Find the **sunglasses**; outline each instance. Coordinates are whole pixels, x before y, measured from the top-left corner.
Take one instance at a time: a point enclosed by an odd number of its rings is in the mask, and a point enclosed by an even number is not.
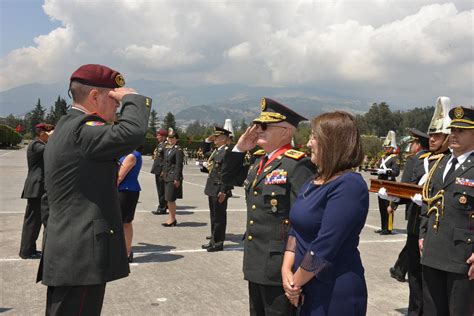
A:
[[[263,122],[255,122],[254,125],[261,128],[262,131],[266,131],[267,130],[269,126],[274,127],[281,128],[285,128],[285,129],[288,127],[275,125],[274,124],[270,124]]]

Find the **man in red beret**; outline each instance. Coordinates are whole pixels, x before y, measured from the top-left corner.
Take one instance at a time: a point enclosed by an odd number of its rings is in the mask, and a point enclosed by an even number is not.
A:
[[[129,272],[121,214],[118,198],[117,180],[119,164],[117,158],[130,153],[143,142],[146,132],[151,103],[151,99],[137,94],[135,90],[123,87],[125,81],[120,73],[105,66],[92,64],[82,66],[71,75],[70,89],[73,99],[72,108],[60,119],[44,153],[45,165],[45,183],[48,190],[48,198],[50,212],[42,257],[37,280],[48,286],[46,310],[46,315],[100,315],[107,282],[128,276]],[[113,124],[109,124],[116,119],[116,111],[122,103],[119,119]]]
[[[47,141],[55,126],[49,124],[41,123],[36,125],[34,129],[36,138],[28,145],[27,152],[28,173],[25,182],[21,198],[27,199],[27,204],[24,218],[19,256],[23,259],[36,259],[40,258],[41,254],[36,247],[36,241],[39,235],[42,222],[46,228],[47,208],[47,203],[42,203],[42,197],[45,201],[44,172],[44,162],[43,155]]]
[[[151,212],[155,215],[166,214],[167,204],[164,196],[165,192],[165,183],[161,175],[163,170],[164,160],[164,152],[167,145],[166,141],[168,133],[165,129],[160,129],[156,134],[157,145],[155,149],[152,157],[154,160],[151,171],[151,173],[155,175],[155,180],[158,196],[158,201],[159,201],[157,209]]]

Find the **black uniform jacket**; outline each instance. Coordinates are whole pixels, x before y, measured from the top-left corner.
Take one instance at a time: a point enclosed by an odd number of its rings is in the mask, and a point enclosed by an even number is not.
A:
[[[420,237],[424,239],[423,253],[421,259],[422,264],[439,270],[463,274],[467,274],[469,266],[466,261],[474,251],[473,243],[474,239],[474,187],[472,186],[474,182],[474,156],[472,153],[452,174],[443,181],[443,174],[447,163],[451,155],[444,156],[436,168],[432,177],[429,182],[429,196],[432,197],[441,190],[444,190],[444,214],[440,212],[439,223],[436,230],[433,226],[435,225],[436,211],[426,216],[426,203],[423,207],[423,214],[425,214],[425,220],[423,220],[420,229]],[[436,200],[432,205],[436,205]]]
[[[48,142],[45,152],[45,177],[49,200],[50,212],[44,245],[44,250],[37,279],[49,286],[67,286],[100,284],[127,276],[129,272],[117,188],[118,158],[133,151],[144,139],[146,133],[151,100],[141,95],[130,94],[123,97],[121,115],[117,124],[108,125],[98,116],[86,114],[76,109],[69,110],[67,114],[61,118]]]
[[[165,147],[167,144],[165,141],[158,144],[154,152],[154,158],[153,156],[154,161],[150,172],[156,175],[160,175],[163,169],[164,159],[164,155]]]
[[[25,182],[21,198],[39,198],[43,195],[45,191],[44,184],[44,162],[43,155],[45,148],[45,143],[40,140],[36,139],[29,144],[27,151],[27,155],[28,173]]]
[[[174,180],[183,181],[183,176],[182,172],[183,170],[183,159],[184,155],[182,149],[178,145],[170,146],[168,145],[164,152],[163,178],[165,182],[173,182]]]
[[[210,173],[207,179],[205,188],[204,193],[209,196],[217,196],[221,192],[228,194],[233,188],[232,184],[224,183],[223,178],[223,174],[222,170],[226,153],[232,151],[234,145],[226,145],[216,150],[214,154],[211,153],[210,158],[212,167],[202,168],[201,171]]]
[[[246,194],[247,214],[246,232],[244,243],[244,255],[243,270],[245,279],[258,284],[269,285],[282,285],[281,269],[285,244],[287,239],[287,234],[290,228],[289,217],[289,212],[292,204],[295,200],[300,187],[310,178],[315,176],[316,168],[302,152],[300,158],[293,158],[283,154],[273,161],[257,176],[257,172],[261,156],[250,166],[244,185]],[[243,153],[230,152],[224,164],[224,171],[227,177],[232,177],[236,175],[237,171],[246,170],[243,165],[244,157]]]
[[[385,180],[396,181],[396,177],[398,176],[400,172],[400,168],[398,162],[397,155],[395,154],[391,154],[389,159],[387,161],[387,156],[382,157],[378,164],[380,168],[382,168],[381,163],[384,160],[386,160],[385,165],[386,168],[391,170],[389,173],[380,175],[379,174],[378,179]]]

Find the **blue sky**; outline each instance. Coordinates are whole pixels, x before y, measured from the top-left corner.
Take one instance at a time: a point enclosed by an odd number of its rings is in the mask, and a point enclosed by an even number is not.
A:
[[[0,48],[0,57],[4,56],[13,49],[34,45],[34,38],[39,35],[46,34],[61,25],[58,21],[51,21],[48,16],[44,13],[42,6],[44,2],[40,0],[0,0],[0,29],[1,33]]]

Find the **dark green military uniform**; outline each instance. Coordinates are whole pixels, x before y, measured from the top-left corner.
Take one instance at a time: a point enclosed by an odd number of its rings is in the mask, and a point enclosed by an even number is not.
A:
[[[182,184],[183,176],[183,161],[184,155],[182,149],[176,144],[173,146],[166,146],[164,153],[163,177],[165,184],[165,201],[174,201],[177,199],[182,199],[183,195],[183,182]],[[180,181],[180,185],[177,189],[174,184],[174,180]]]
[[[155,182],[157,190],[158,198],[158,206],[156,211],[153,211],[154,214],[165,214],[167,206],[166,205],[166,201],[164,196],[165,192],[165,183],[161,175],[163,170],[164,160],[164,154],[165,148],[167,144],[165,140],[156,146],[154,153],[154,161],[151,169],[151,173],[155,175]]]
[[[222,145],[222,146],[213,150],[208,160],[208,164],[207,168],[202,168],[201,171],[209,173],[205,187],[204,192],[208,197],[210,213],[211,231],[211,237],[209,245],[204,245],[203,248],[212,249],[207,251],[221,250],[225,239],[226,226],[227,222],[227,206],[228,198],[231,196],[232,184],[224,183],[223,178],[222,167],[224,162],[224,158],[227,152],[231,151],[233,147],[232,145]],[[219,203],[218,196],[220,192],[225,193],[226,197],[222,203]]]
[[[470,151],[456,157],[450,154],[438,159],[433,167],[425,184],[423,197],[427,204],[423,208],[423,218],[420,229],[420,238],[424,239],[421,261],[423,273],[424,311],[426,315],[474,315],[474,280],[468,281],[468,275],[469,266],[466,262],[474,251],[474,152]],[[454,108],[449,114],[453,120],[449,128],[474,128],[474,111],[465,109],[470,116],[463,116],[462,108]],[[454,164],[452,162],[454,158],[464,160]]]

